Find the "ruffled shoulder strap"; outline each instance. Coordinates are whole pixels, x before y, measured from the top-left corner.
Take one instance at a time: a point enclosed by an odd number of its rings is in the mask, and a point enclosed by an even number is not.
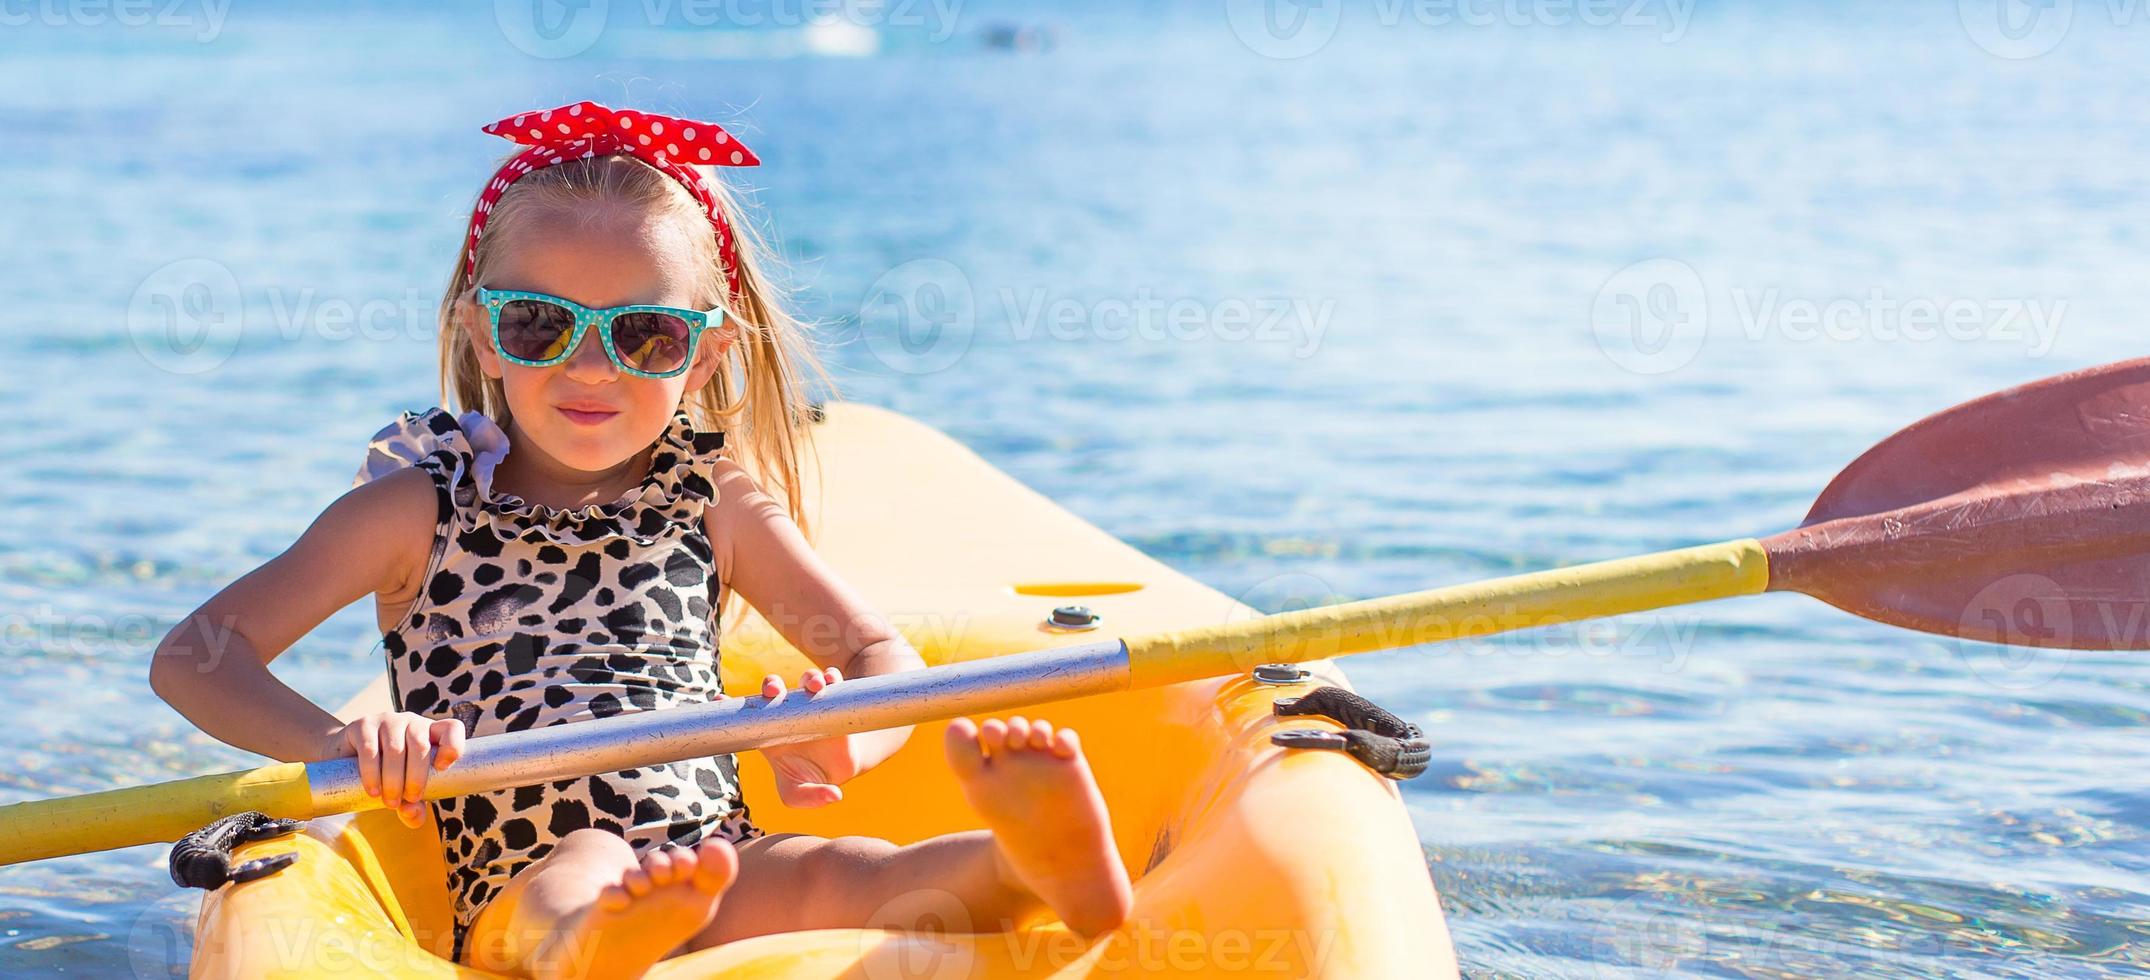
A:
[[[705,505],[716,503],[718,496],[714,483],[716,462],[725,455],[725,433],[721,430],[699,430],[684,408],[676,411],[651,461],[652,479],[666,485],[672,497]]]
[[[352,485],[356,487],[410,467],[429,473],[442,496],[444,521],[455,505],[468,503],[474,497],[475,483],[488,482],[492,471],[506,452],[506,436],[478,411],[468,411],[459,418],[438,407],[419,412],[406,411],[374,435]]]
[[[409,467],[431,473],[441,494],[443,522],[460,510],[465,524],[491,526],[502,538],[580,546],[622,536],[647,545],[671,531],[698,529],[702,511],[718,499],[715,483],[716,462],[725,455],[725,432],[699,430],[685,408],[677,410],[652,453],[648,474],[641,483],[613,502],[555,509],[494,488],[494,471],[511,449],[506,432],[482,413],[468,410],[458,417],[436,407],[420,413],[405,412],[373,437],[354,487]]]

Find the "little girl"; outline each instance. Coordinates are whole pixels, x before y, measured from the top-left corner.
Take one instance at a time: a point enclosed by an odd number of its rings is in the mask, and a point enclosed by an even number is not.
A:
[[[884,904],[922,887],[957,896],[980,924],[1019,919],[1048,908],[1086,936],[1115,928],[1129,913],[1132,891],[1074,732],[1019,718],[950,724],[945,750],[967,797],[989,828],[898,847],[882,840],[763,834],[752,819],[727,755],[423,803],[429,772],[452,766],[466,738],[720,698],[717,639],[727,589],[737,591],[819,667],[800,678],[807,697],[849,678],[922,667],[918,654],[815,556],[797,522],[808,409],[799,373],[814,363],[760,271],[762,255],[726,190],[696,165],[754,166],[757,158],[716,124],[583,103],[509,117],[484,128],[522,144],[480,194],[442,311],[442,381],[465,411],[405,413],[376,436],[355,484],[286,551],[214,596],[159,646],[151,679],[159,694],[213,737],[287,762],[356,756],[365,788],[414,827],[436,821],[454,895],[456,958],[479,967],[545,976],[636,976],[666,956],[757,934],[862,925]],[[368,593],[375,595],[395,710],[344,723],[273,678],[265,665],[321,620]],[[904,728],[764,749],[786,806],[821,806],[841,799],[840,784],[892,756],[910,732]],[[767,676],[762,696],[785,697],[783,679]],[[782,503],[758,486],[753,474],[782,485]]]

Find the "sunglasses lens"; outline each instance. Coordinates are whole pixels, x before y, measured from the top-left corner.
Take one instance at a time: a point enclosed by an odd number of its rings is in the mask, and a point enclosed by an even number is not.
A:
[[[686,321],[675,315],[647,312],[621,314],[612,324],[612,335],[615,348],[622,362],[636,370],[661,374],[677,370],[685,363],[689,355],[690,328]]]
[[[498,339],[501,347],[509,356],[532,361],[550,361],[565,354],[565,344],[573,332],[575,317],[571,311],[556,304],[537,300],[519,299],[506,303],[500,310],[498,321]]]

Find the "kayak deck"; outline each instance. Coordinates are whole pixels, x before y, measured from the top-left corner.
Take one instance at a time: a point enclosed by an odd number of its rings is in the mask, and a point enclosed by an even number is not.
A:
[[[1049,920],[1008,932],[909,933],[882,929],[820,930],[758,937],[662,962],[650,976],[1070,977],[1139,972],[1354,976],[1444,976],[1456,970],[1448,935],[1409,817],[1394,786],[1340,753],[1289,751],[1268,744],[1271,731],[1329,724],[1324,720],[1273,718],[1271,701],[1345,679],[1332,663],[1313,662],[1310,684],[1267,686],[1242,675],[1044,705],[1021,713],[1078,729],[1111,813],[1120,854],[1136,880],[1134,913],[1121,929],[1088,943]],[[1051,503],[938,431],[890,411],[846,403],[830,405],[816,435],[821,473],[807,472],[806,498],[821,555],[934,664],[1252,616],[1254,611],[1156,561]],[[313,821],[304,835],[242,846],[234,861],[297,849],[300,860],[277,874],[205,895],[197,932],[193,976],[320,975],[383,972],[412,976],[491,976],[446,961],[451,918],[439,845],[431,824],[413,831],[379,809]],[[875,836],[902,843],[979,826],[941,757],[940,723],[920,725],[899,755],[846,785],[843,802],[811,811],[783,807],[758,753],[740,755],[743,785],[757,822],[770,832]],[[766,672],[795,677],[809,666],[757,613],[725,626],[721,642],[726,690],[751,694]],[[1044,624],[1053,607],[1074,602],[1102,614],[1097,632],[1056,632]],[[962,914],[935,906],[923,881],[918,908],[889,908],[890,921],[931,926]],[[387,708],[385,679],[343,706],[343,717]]]

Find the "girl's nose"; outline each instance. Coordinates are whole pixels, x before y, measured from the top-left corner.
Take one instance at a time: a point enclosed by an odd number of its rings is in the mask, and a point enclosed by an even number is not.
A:
[[[579,381],[600,382],[613,379],[619,372],[604,350],[604,341],[599,329],[593,327],[584,334],[579,345],[563,366],[568,376]]]

